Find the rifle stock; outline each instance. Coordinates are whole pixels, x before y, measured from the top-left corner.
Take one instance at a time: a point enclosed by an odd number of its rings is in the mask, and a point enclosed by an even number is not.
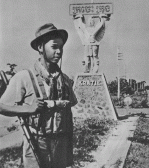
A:
[[[37,162],[39,166],[39,168],[42,168],[41,162],[39,158],[40,158],[39,154],[38,153],[38,147],[36,143],[35,143],[36,141],[34,135],[32,134],[30,129],[27,123],[25,118],[23,117],[18,117],[21,122],[22,123],[22,122],[23,120],[23,124],[22,124],[21,125],[23,131],[25,136],[26,136],[26,138],[31,147]],[[1,79],[5,86],[5,87],[3,92],[3,94],[6,89],[9,83],[9,81],[6,76],[5,72],[1,70],[0,73]]]

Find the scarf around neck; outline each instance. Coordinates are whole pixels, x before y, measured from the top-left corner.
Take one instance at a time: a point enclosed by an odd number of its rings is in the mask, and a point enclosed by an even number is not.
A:
[[[40,58],[39,60],[35,62],[34,67],[35,70],[40,76],[47,84],[48,86],[49,84],[49,100],[66,99],[66,91],[65,84],[64,80],[63,75],[60,69],[57,64],[56,71],[55,75],[50,74],[47,70],[41,63]]]

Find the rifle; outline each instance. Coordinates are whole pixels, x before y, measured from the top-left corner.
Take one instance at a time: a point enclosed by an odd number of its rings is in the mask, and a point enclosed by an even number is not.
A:
[[[36,143],[36,140],[29,127],[26,120],[28,118],[24,117],[18,117],[21,122],[22,123],[22,122],[23,120],[23,124],[22,124],[21,125],[22,129],[24,133],[24,136],[25,134],[27,140],[30,145],[35,157],[37,162],[39,166],[39,168],[42,168],[42,163],[41,165],[40,157],[38,153],[38,147]],[[7,87],[9,83],[9,82],[4,71],[1,70],[0,73],[1,79],[5,87],[4,86],[3,93],[1,95],[3,94]],[[36,89],[36,88],[33,89],[36,91]],[[32,86],[35,87],[35,85]],[[37,92],[34,92],[36,93],[37,93]]]
[[[39,166],[39,168],[42,168],[42,163],[41,165],[40,157],[38,152],[39,150],[38,149],[38,145],[36,144],[36,140],[33,134],[32,134],[30,129],[27,123],[26,118],[22,117],[19,117],[20,120],[23,120],[23,124],[21,124],[21,126],[28,142],[29,143],[31,148],[33,152],[37,162]]]

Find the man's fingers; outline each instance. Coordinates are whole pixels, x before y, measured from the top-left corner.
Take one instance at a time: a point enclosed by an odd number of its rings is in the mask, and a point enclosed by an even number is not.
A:
[[[41,101],[39,100],[44,101],[44,99],[42,98],[37,98],[37,100],[38,100]]]
[[[65,101],[66,103],[70,103],[70,101],[66,100]]]
[[[40,98],[39,99],[38,97],[37,102],[42,103],[44,103],[44,100]]]
[[[60,107],[64,107],[71,102],[67,100],[57,100],[56,103],[57,106]]]
[[[33,101],[33,103],[44,102],[44,100],[40,98],[35,98]]]
[[[39,98],[37,100],[36,98],[36,103],[44,104],[44,100]]]
[[[39,98],[35,100],[33,104],[38,108],[40,109],[46,106],[47,106],[47,101],[46,103],[43,99]],[[71,102],[67,100],[56,100],[56,105],[59,107],[66,107],[66,105],[67,105]],[[52,101],[51,101],[52,103],[54,102]],[[49,103],[50,105],[50,102]]]

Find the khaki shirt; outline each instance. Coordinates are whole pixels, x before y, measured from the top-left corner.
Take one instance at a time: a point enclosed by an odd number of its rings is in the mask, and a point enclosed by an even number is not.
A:
[[[36,97],[32,83],[31,79],[27,70],[23,70],[19,72],[11,79],[9,84],[5,92],[2,96],[0,100],[0,103],[4,103],[3,104],[12,106],[17,105],[31,105]],[[77,104],[77,100],[75,95],[72,89],[72,85],[70,80],[68,76],[64,74],[65,82],[69,89],[69,97],[70,105],[73,106]],[[51,116],[50,109],[49,108],[49,112],[45,112],[43,125],[46,129],[46,130],[49,134],[51,131],[51,121],[53,125],[54,117],[55,116],[56,118],[56,114],[52,115]],[[48,85],[44,82],[43,81],[45,88],[45,89],[48,94],[47,89],[48,91]],[[42,95],[41,91],[38,84],[37,85],[38,89],[41,95]],[[38,83],[36,78],[35,76],[36,83]],[[54,127],[56,126],[52,126],[52,130]],[[61,130],[62,132],[66,130]],[[65,109],[67,110],[69,109]],[[71,112],[70,110],[72,109],[69,110]]]

